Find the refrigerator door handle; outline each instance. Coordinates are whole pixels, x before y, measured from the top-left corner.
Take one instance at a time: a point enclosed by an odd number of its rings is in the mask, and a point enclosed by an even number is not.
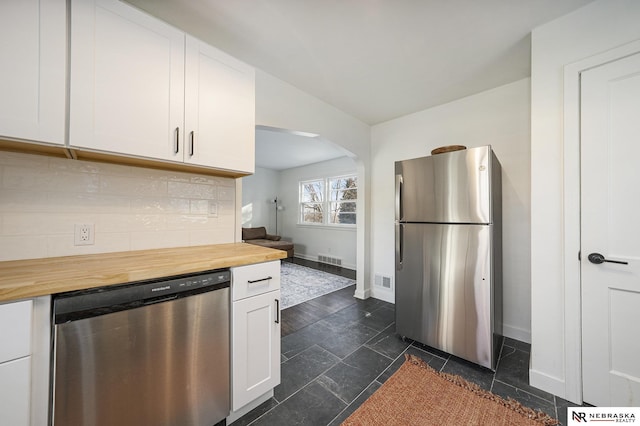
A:
[[[401,270],[403,265],[403,249],[404,243],[403,239],[404,225],[397,223],[396,226],[396,234],[395,249],[396,253],[395,257],[396,261],[396,270]]]
[[[402,220],[403,218],[402,198],[403,182],[403,176],[400,174],[396,174],[395,202],[395,214],[396,220]]]

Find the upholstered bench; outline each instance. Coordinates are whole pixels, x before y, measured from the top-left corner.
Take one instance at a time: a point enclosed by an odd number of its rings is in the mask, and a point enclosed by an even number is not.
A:
[[[287,241],[282,241],[280,236],[267,234],[265,227],[257,227],[253,228],[242,228],[242,238],[244,242],[270,248],[282,250],[287,252],[287,257],[293,257],[294,253],[294,243]]]

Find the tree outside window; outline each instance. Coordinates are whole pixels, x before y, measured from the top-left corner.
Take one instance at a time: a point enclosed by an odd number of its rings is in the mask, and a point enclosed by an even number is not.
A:
[[[329,196],[330,202],[330,210],[329,223],[334,224],[345,224],[356,225],[356,219],[357,185],[357,179],[354,175],[348,177],[344,177],[329,179],[329,184],[330,192]]]
[[[301,223],[309,223],[322,224],[324,221],[324,198],[325,186],[323,180],[318,180],[314,181],[300,182],[300,201]]]

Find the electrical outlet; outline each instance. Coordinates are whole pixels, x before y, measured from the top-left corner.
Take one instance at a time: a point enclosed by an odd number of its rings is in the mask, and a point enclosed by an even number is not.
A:
[[[81,245],[94,245],[94,239],[95,229],[94,224],[75,224],[74,243],[76,246]]]

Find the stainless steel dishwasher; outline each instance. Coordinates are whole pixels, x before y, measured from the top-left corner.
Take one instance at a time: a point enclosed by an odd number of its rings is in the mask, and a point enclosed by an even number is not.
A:
[[[51,421],[53,425],[106,425],[113,426],[140,425],[211,426],[217,423],[224,424],[230,410],[229,335],[230,274],[228,270],[218,270],[205,273],[60,294],[53,298],[53,336]]]

